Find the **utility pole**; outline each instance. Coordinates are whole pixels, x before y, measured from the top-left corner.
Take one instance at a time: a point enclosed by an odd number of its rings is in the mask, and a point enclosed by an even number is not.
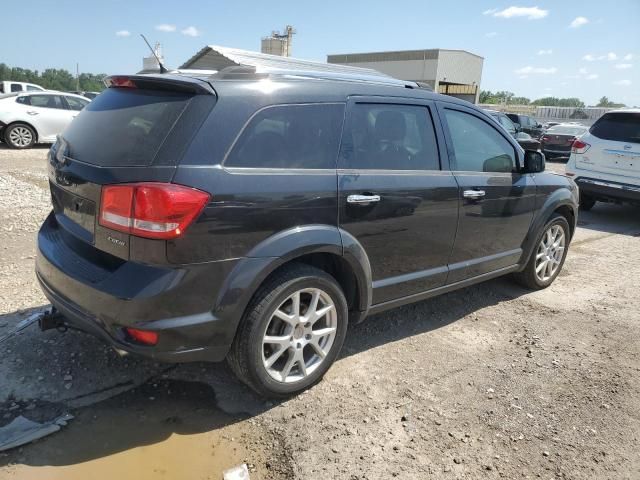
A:
[[[79,64],[77,61],[76,66],[76,91],[80,91],[79,74]]]

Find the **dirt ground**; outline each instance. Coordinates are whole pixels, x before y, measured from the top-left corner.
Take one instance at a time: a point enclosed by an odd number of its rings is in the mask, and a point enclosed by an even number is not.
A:
[[[0,345],[0,427],[20,414],[35,420],[47,420],[65,411],[77,417],[59,432],[30,445],[0,455],[0,479],[115,478],[221,478],[222,470],[246,461],[253,479],[351,479],[497,478],[640,479],[640,210],[634,207],[597,204],[592,212],[583,213],[563,271],[551,288],[533,293],[500,279],[374,317],[350,329],[343,354],[321,383],[298,397],[280,403],[264,402],[238,383],[223,364],[164,365],[133,357],[120,357],[95,338],[76,332],[38,331],[35,325]],[[46,147],[18,153],[0,146],[0,337],[33,311],[47,306],[33,275],[36,231],[50,207],[45,174]],[[561,172],[564,165],[550,162],[547,168]]]

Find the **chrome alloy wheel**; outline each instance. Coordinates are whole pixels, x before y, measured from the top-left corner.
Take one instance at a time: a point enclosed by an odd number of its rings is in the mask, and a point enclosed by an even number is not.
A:
[[[25,147],[31,144],[33,140],[33,137],[31,132],[27,127],[17,126],[12,129],[9,133],[9,140],[14,146],[19,147]]]
[[[546,282],[556,274],[562,261],[566,244],[565,234],[563,228],[559,225],[553,225],[545,232],[536,252],[535,274],[538,280],[542,282]]]
[[[266,327],[262,341],[262,357],[264,367],[269,375],[278,382],[289,383],[304,379],[320,366],[331,349],[336,336],[338,315],[335,306],[329,294],[319,288],[305,288],[297,291],[288,297],[274,312]]]

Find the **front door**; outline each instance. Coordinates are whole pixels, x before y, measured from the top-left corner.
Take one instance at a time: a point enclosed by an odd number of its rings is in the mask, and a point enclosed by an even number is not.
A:
[[[439,107],[444,120],[450,164],[459,186],[460,213],[456,238],[449,265],[450,271],[447,283],[452,283],[512,266],[518,263],[522,254],[522,246],[532,221],[536,202],[536,186],[532,175],[520,173],[518,154],[519,150],[505,132],[493,125],[479,113],[458,105],[441,103]]]
[[[356,238],[366,251],[372,268],[373,305],[445,285],[448,270],[447,263],[455,235],[458,211],[457,185],[454,177],[448,168],[441,128],[432,102],[420,100],[368,98],[360,97],[350,100],[338,168],[339,220],[341,229]]]
[[[71,111],[67,109],[60,95],[41,94],[33,94],[23,97],[27,102],[23,104],[30,121],[38,132],[39,136],[38,140],[44,142],[55,141],[57,135],[63,131],[72,119],[72,115]]]

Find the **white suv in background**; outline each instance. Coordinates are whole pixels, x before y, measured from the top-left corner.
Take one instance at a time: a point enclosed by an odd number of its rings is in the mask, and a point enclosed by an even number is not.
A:
[[[569,161],[566,166],[566,174],[576,182],[580,189],[580,209],[589,210],[594,206],[596,201],[617,202],[615,203],[628,202],[640,205],[640,109],[623,109],[608,112],[595,122],[586,133],[574,141]]]

